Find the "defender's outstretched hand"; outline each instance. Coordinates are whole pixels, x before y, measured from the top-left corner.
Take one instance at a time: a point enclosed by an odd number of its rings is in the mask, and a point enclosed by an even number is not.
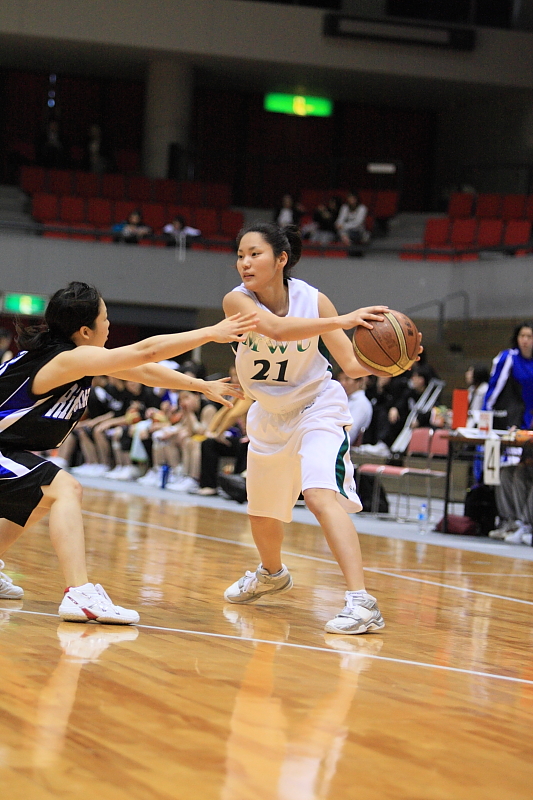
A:
[[[228,398],[227,395],[240,399],[244,399],[243,390],[239,384],[235,384],[228,382],[231,380],[229,377],[218,380],[204,382],[201,391],[207,398],[217,403],[230,408],[234,406]]]
[[[212,327],[213,336],[211,340],[220,343],[235,341],[241,341],[248,332],[256,329],[259,320],[256,313],[253,312],[245,315],[238,313],[228,317]]]
[[[357,326],[361,326],[372,329],[371,321],[383,321],[383,314],[389,310],[389,306],[377,305],[376,306],[364,307],[339,317],[342,329],[348,330]]]

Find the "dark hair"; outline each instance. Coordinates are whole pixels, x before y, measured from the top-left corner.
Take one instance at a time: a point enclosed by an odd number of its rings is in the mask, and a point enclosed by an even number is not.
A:
[[[255,232],[259,233],[262,237],[272,248],[275,258],[277,258],[286,251],[288,259],[283,271],[283,277],[285,280],[289,278],[293,267],[297,264],[301,257],[302,243],[301,235],[297,226],[293,225],[288,225],[282,228],[278,225],[274,223],[264,222],[255,222],[241,229],[237,236],[236,242],[238,248],[244,235],[248,233]]]
[[[528,321],[524,321],[519,324],[514,328],[513,333],[511,339],[511,348],[518,348],[518,336],[522,328],[530,328],[533,332],[533,322]]]
[[[431,379],[432,375],[432,371],[428,364],[421,364],[418,362],[413,365],[412,369],[411,374],[415,374],[419,375],[424,378],[427,387]]]
[[[12,335],[11,333],[8,329],[4,328],[0,328],[0,338],[8,338],[9,336],[10,340]]]
[[[17,343],[21,350],[35,350],[43,347],[53,342],[70,342],[73,334],[85,326],[94,329],[96,319],[100,311],[101,295],[95,287],[82,282],[72,281],[67,287],[57,291],[50,299],[44,315],[44,322],[39,325],[34,325],[25,327],[17,322]]]
[[[490,375],[488,368],[483,364],[475,364],[471,367],[472,371],[472,383],[475,388],[481,385],[481,384],[489,381]]]

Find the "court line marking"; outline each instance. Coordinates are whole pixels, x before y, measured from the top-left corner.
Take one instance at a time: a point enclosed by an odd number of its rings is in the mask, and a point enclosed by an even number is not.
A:
[[[398,570],[402,570],[406,572],[435,573],[446,573],[458,576],[458,577],[470,575],[477,576],[503,577],[520,578],[533,578],[533,574],[498,573],[488,572],[464,571],[455,572],[449,568],[441,569],[406,568],[401,568],[389,567],[388,569],[392,571]]]
[[[203,631],[199,631],[151,625],[138,624],[133,626],[116,626],[120,629],[127,627],[133,627],[148,630],[216,638],[240,642],[261,643],[301,650],[326,653],[330,655],[354,655],[359,658],[367,658],[395,664],[442,670],[455,673],[528,685],[533,685],[533,680],[525,679],[473,670],[442,665],[363,653],[355,653],[349,650],[333,649],[309,645],[269,640]],[[12,614],[25,614],[50,617],[60,619],[59,615],[45,612],[29,611],[22,609],[13,609]]]
[[[127,519],[84,510],[83,514],[147,528],[151,528],[199,539],[255,549],[255,543],[242,542],[183,530],[140,521]],[[363,567],[364,571],[413,582],[420,583],[467,593],[533,606],[533,601],[526,600],[452,585],[399,574],[375,568]],[[336,560],[283,550],[282,554],[323,563],[337,565]]]

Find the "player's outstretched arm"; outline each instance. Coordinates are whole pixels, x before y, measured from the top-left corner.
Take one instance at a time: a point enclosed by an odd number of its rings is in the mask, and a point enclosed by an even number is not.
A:
[[[183,333],[154,336],[131,345],[108,350],[102,347],[83,345],[59,354],[41,369],[35,377],[32,389],[37,394],[43,394],[60,385],[78,380],[85,376],[106,374],[110,375],[146,364],[173,358],[211,341],[222,343],[242,340],[246,334],[257,327],[257,313],[241,314],[237,312],[215,325]]]
[[[230,383],[230,377],[212,381],[207,381],[182,374],[160,364],[149,364],[134,368],[114,373],[112,377],[138,382],[151,387],[161,387],[177,391],[189,391],[202,393],[209,399],[217,403],[232,408],[232,403],[227,396],[243,399],[244,395],[241,387],[237,384]]]
[[[356,378],[368,375],[371,373],[361,365],[356,359],[351,340],[341,328],[321,335],[325,345],[343,372],[351,378]],[[338,316],[334,304],[324,295],[319,293],[319,314],[327,318]],[[365,312],[369,309],[360,309],[359,311]],[[378,316],[372,313],[374,319]]]
[[[382,320],[381,314],[388,310],[388,306],[372,306],[352,313],[356,315],[359,321],[346,324],[346,318],[352,315],[338,316],[336,312],[332,314],[325,314],[316,319],[293,317],[281,317],[258,308],[252,299],[241,292],[230,292],[224,297],[223,306],[224,310],[227,315],[238,313],[249,313],[255,308],[257,312],[258,322],[256,329],[258,333],[278,341],[297,341],[301,339],[309,338],[342,328],[349,328],[363,323],[370,328],[372,320]],[[319,294],[319,303],[321,298],[326,296]]]

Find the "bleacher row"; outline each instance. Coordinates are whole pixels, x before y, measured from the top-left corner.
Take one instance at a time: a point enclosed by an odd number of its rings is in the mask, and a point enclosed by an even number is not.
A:
[[[505,221],[527,219],[533,223],[533,195],[486,193],[475,194],[466,192],[455,192],[450,195],[448,206],[448,217],[455,219],[474,217],[481,219],[501,219]]]
[[[431,218],[426,221],[423,242],[405,245],[400,252],[400,257],[405,260],[462,261],[479,259],[479,252],[490,250],[506,252],[513,255],[525,255],[532,250],[531,235],[532,222],[528,219],[478,218],[479,217],[457,218],[445,217],[447,218]]]
[[[215,208],[228,208],[231,204],[231,187],[227,184],[196,181],[178,181],[167,179],[154,179],[139,175],[128,175],[117,173],[109,173],[99,174],[77,170],[59,169],[49,169],[24,165],[21,169],[20,184],[22,190],[31,196],[37,193],[47,193],[61,196],[98,197],[114,201],[130,201],[150,203],[171,204],[194,207],[205,206]]]
[[[375,191],[362,189],[357,191],[359,199],[368,209],[368,215],[370,219],[387,220],[398,214],[399,192],[390,190]],[[299,201],[304,207],[309,214],[321,204],[325,204],[330,197],[338,197],[344,201],[350,189],[334,189],[328,190],[304,189],[300,192]]]
[[[114,224],[124,222],[132,211],[139,209],[146,224],[152,228],[156,236],[160,234],[163,226],[177,216],[182,216],[187,224],[200,229],[204,238],[222,237],[233,240],[244,223],[242,213],[229,209],[185,206],[176,204],[141,202],[134,200],[118,200],[114,201],[100,197],[60,196],[48,193],[39,192],[32,195],[32,215],[35,220],[48,227],[52,226],[55,230],[43,230],[43,236],[50,238],[98,239],[104,241],[111,241],[110,230]],[[93,235],[83,233],[84,229],[93,230]]]

